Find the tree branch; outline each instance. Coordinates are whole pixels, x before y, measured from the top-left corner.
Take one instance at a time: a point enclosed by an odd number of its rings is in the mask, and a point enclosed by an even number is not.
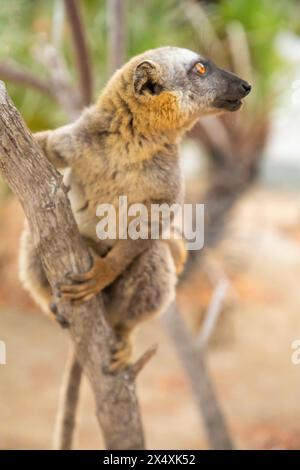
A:
[[[20,115],[7,95],[4,84],[0,82],[0,172],[20,200],[29,223],[35,245],[39,248],[40,257],[54,294],[58,284],[66,281],[65,272],[81,272],[88,269],[90,260],[88,251],[80,237],[60,175],[45,157],[27,129]],[[73,304],[61,299],[57,299],[59,312],[70,324],[69,332],[73,342],[77,358],[92,387],[96,405],[96,415],[104,436],[105,443],[108,449],[140,449],[144,447],[144,441],[140,414],[135,391],[135,385],[130,375],[125,372],[113,376],[104,372],[110,360],[110,351],[116,340],[113,332],[105,321],[101,294],[88,302],[78,305]]]
[[[69,354],[69,358],[66,365],[64,378],[61,390],[60,391],[60,402],[58,408],[59,411],[56,418],[56,427],[54,435],[54,439],[53,448],[56,450],[71,450],[72,448],[73,432],[75,428],[76,413],[73,412],[76,410],[79,398],[80,385],[82,374],[82,370],[74,354],[73,347]]]
[[[206,313],[203,325],[201,328],[200,332],[195,341],[195,346],[198,348],[204,349],[207,345],[209,341],[222,310],[224,300],[228,291],[229,283],[227,279],[223,277],[218,283],[216,287],[213,292],[211,300]]]
[[[227,427],[226,422],[220,407],[207,366],[205,355],[202,349],[197,349],[194,344],[187,330],[176,303],[173,303],[162,317],[162,321],[168,334],[174,343],[176,350],[185,370],[190,382],[197,405],[204,422],[205,428],[211,448],[215,450],[229,450],[234,448]]]
[[[90,105],[92,98],[92,78],[90,58],[89,56],[85,34],[79,9],[79,0],[64,0],[65,7],[69,22],[73,39],[75,57],[79,76],[81,93],[85,105]]]
[[[125,59],[126,43],[126,22],[125,18],[126,14],[126,0],[107,0],[107,12],[108,34],[108,56],[109,74],[111,75],[119,68],[123,65]]]
[[[73,120],[77,118],[84,105],[82,97],[78,91],[72,84],[70,75],[67,66],[63,57],[61,56],[53,45],[46,43],[41,40],[38,46],[35,47],[34,51],[36,59],[45,67],[49,75],[49,81],[53,95],[63,110],[67,113],[71,120]]]
[[[6,61],[2,60],[4,61],[0,61],[0,75],[1,79],[7,81],[29,87],[42,93],[47,95],[52,98],[55,97],[50,83],[46,80],[36,77],[32,72],[10,60],[11,61]]]
[[[143,354],[136,362],[129,367],[129,371],[128,371],[132,378],[135,379],[148,362],[149,362],[156,353],[158,348],[157,344],[155,344],[147,350]]]

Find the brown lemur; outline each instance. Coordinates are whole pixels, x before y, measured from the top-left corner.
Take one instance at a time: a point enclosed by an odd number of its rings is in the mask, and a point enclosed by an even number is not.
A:
[[[148,239],[119,239],[99,240],[96,233],[96,226],[99,220],[96,214],[97,206],[102,203],[110,203],[118,210],[119,195],[127,195],[128,205],[143,202],[149,209],[152,203],[165,204],[181,203],[183,199],[183,180],[180,168],[178,145],[182,136],[201,116],[240,109],[241,99],[249,93],[251,86],[233,74],[219,68],[211,61],[190,50],[173,47],[164,47],[148,51],[132,59],[113,75],[97,100],[96,104],[85,110],[76,122],[54,130],[37,133],[35,137],[49,160],[59,169],[70,168],[66,184],[70,187],[69,196],[73,212],[81,234],[93,252],[93,266],[89,272],[68,276],[69,283],[60,287],[61,294],[72,301],[86,301],[99,292],[103,291],[107,317],[120,341],[120,347],[113,356],[112,370],[119,370],[127,364],[130,356],[129,334],[140,322],[165,309],[174,297],[177,274],[182,269],[185,258],[185,250],[182,240],[168,241]],[[28,228],[25,228],[22,238],[20,262],[20,275],[24,285],[45,311],[50,311],[52,294]]]

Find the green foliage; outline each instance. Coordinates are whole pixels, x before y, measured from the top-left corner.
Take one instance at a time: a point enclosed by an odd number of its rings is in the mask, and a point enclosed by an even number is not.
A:
[[[0,60],[5,59],[12,59],[28,69],[35,74],[43,77],[45,73],[43,69],[34,58],[33,49],[39,41],[41,34],[49,36],[51,31],[51,21],[53,6],[53,2],[45,0],[1,0],[0,17]],[[65,122],[66,117],[52,100],[30,89],[8,83],[7,84],[9,92],[28,125],[34,131],[54,127]]]
[[[185,47],[191,47],[193,34],[190,27],[186,25],[183,19],[179,8],[180,0],[138,0],[125,0],[127,4],[127,13],[126,17],[127,31],[127,58],[131,57],[148,49],[168,45],[175,45]],[[103,82],[107,80],[107,34],[106,1],[92,0],[85,3],[85,16],[89,41],[95,72],[96,89],[99,89]]]
[[[249,1],[239,0],[220,0],[217,5],[213,5],[209,9],[213,22],[220,37],[224,38],[226,34],[226,28],[229,23],[237,21],[242,24],[246,32],[249,43],[251,55],[251,59],[258,79],[262,94],[266,94],[278,76],[282,71],[284,64],[283,58],[279,56],[276,47],[276,39],[279,32],[296,28],[298,22],[294,19],[298,3],[294,0],[253,0]]]
[[[279,31],[292,28],[296,31],[299,26],[296,13],[300,8],[296,0],[220,0],[216,2],[199,2],[207,10],[211,22],[219,37],[226,42],[226,26],[234,20],[242,23],[248,37],[254,69],[258,78],[258,84],[262,96],[266,96],[278,73],[282,71],[282,61],[276,53],[274,42]],[[180,0],[125,0],[127,5],[128,44],[127,53],[128,57],[150,48],[166,45],[175,45],[199,50],[199,38],[184,14],[184,2]],[[0,58],[12,58],[40,76],[46,73],[35,59],[32,50],[44,35],[50,42],[53,32],[53,22],[54,14],[62,0],[1,0],[0,17]],[[81,0],[95,79],[94,87],[96,94],[108,78],[107,69],[107,24],[105,0]],[[32,130],[55,127],[66,121],[67,117],[61,111],[56,103],[34,91],[15,85],[9,85],[9,90],[18,107]],[[69,65],[74,82],[76,83],[76,72],[74,64],[69,27],[65,23],[62,30],[60,47]]]
[[[151,48],[159,47],[168,45],[172,46],[189,47],[193,47],[192,41],[193,35],[190,27],[186,25],[180,9],[181,2],[177,0],[154,0],[150,1],[144,0],[137,2],[134,0],[129,0],[129,13],[128,17],[129,31],[129,46],[128,55],[131,56],[139,53]]]

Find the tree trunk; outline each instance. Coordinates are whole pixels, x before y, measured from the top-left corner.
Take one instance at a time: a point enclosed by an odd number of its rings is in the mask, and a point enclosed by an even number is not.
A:
[[[85,303],[77,305],[58,298],[57,285],[66,281],[65,276],[67,272],[83,272],[90,268],[90,260],[88,251],[80,237],[60,175],[48,161],[27,129],[20,115],[7,95],[4,84],[0,81],[0,172],[20,201],[30,225],[35,244],[39,247],[40,257],[58,305],[59,312],[70,324],[69,330],[77,358],[92,387],[96,405],[96,414],[108,449],[140,449],[144,447],[144,441],[139,408],[135,392],[134,375],[130,369],[116,375],[109,375],[105,371],[110,359],[110,351],[115,342],[114,333],[105,321],[101,295]]]

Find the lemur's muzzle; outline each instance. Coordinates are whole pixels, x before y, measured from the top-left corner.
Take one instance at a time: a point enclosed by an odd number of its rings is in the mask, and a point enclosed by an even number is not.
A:
[[[241,83],[241,88],[244,95],[245,96],[247,96],[250,92],[252,87],[251,86],[248,82],[242,80]]]
[[[251,89],[251,85],[246,81],[241,79],[237,76],[231,73],[224,70],[219,69],[220,76],[220,80],[222,81],[224,91],[215,99],[213,104],[215,108],[225,109],[229,111],[234,111],[240,108],[242,104],[242,99],[250,93]]]

